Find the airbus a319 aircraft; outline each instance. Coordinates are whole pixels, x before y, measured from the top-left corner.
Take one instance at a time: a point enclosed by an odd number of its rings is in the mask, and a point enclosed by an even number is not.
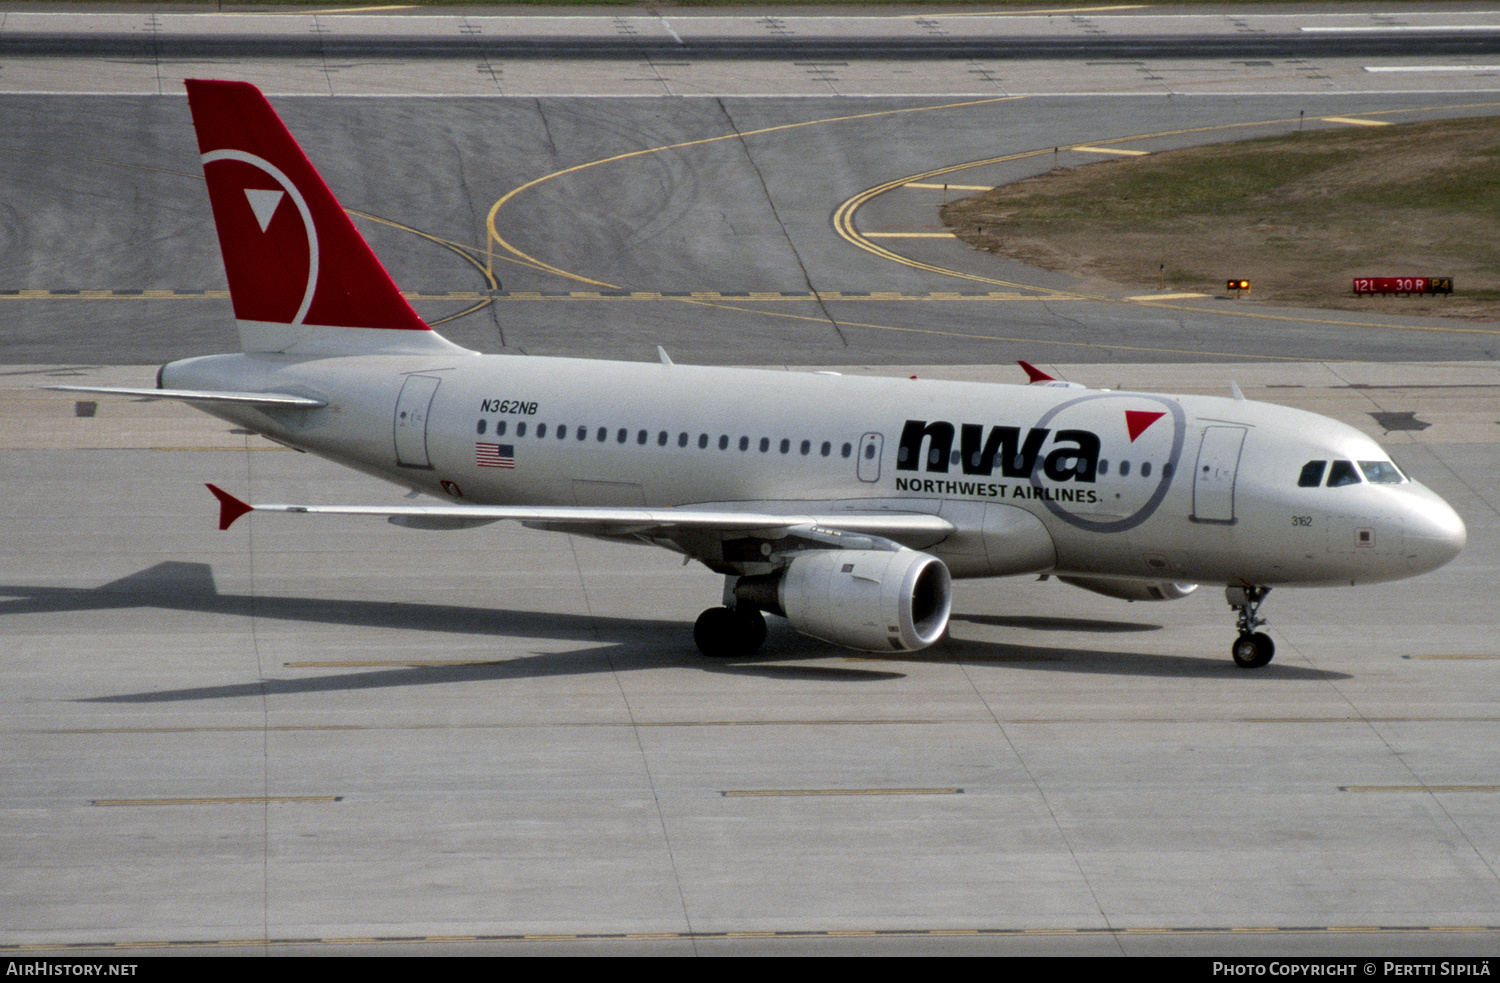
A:
[[[1200,583],[1224,585],[1239,628],[1230,652],[1239,667],[1263,667],[1274,653],[1259,610],[1270,587],[1361,584],[1412,577],[1448,563],[1466,544],[1465,524],[1441,498],[1401,472],[1372,438],[1327,417],[1244,399],[1087,389],[1026,366],[1032,385],[997,385],[677,365],[666,356],[644,363],[480,354],[449,343],[416,315],[263,95],[248,83],[188,81],[189,98],[243,352],[172,361],[159,369],[157,389],[52,388],[177,399],[276,441],[437,498],[441,505],[248,504],[216,486],[223,529],[250,511],[378,516],[421,529],[468,529],[497,521],[672,549],[724,576],[722,603],[699,616],[693,637],[708,657],[742,657],[759,649],[770,612],[808,636],[871,653],[920,650],[940,640],[948,626],[954,577],[1045,576],[1125,601],[1182,599]]]

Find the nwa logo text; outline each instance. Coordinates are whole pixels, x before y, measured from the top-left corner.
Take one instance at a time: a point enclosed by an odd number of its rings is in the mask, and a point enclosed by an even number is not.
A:
[[[1030,427],[1023,439],[1020,427],[993,426],[986,429],[983,425],[966,423],[959,426],[943,421],[907,420],[904,425],[899,443],[896,470],[948,473],[953,459],[954,439],[958,438],[958,462],[965,475],[993,475],[997,464],[1003,477],[1030,478],[1036,471],[1039,459],[1042,475],[1054,482],[1073,481],[1091,483],[1096,481],[1101,445],[1100,437],[1091,431],[1079,429],[1052,430],[1041,427]]]

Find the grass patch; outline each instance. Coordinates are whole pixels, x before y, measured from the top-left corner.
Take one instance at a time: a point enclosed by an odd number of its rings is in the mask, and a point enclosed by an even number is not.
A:
[[[1393,309],[1389,298],[1357,300],[1349,293],[1353,276],[1438,275],[1455,277],[1455,297],[1403,304],[1402,311],[1500,318],[1500,118],[1478,118],[1382,127],[1321,130],[1229,144],[1204,146],[1057,170],[944,206],[943,222],[977,248],[1055,270],[1136,285],[1167,285],[1220,293],[1228,276],[1250,278],[1257,298],[1325,306]]]

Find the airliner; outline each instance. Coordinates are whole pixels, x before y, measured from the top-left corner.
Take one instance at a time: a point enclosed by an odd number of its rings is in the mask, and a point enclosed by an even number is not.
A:
[[[693,639],[708,658],[742,658],[759,650],[770,613],[810,637],[863,652],[912,652],[938,643],[948,628],[954,578],[1036,575],[1127,602],[1180,600],[1202,584],[1223,585],[1238,628],[1230,655],[1240,668],[1264,667],[1275,653],[1260,610],[1271,587],[1364,584],[1413,577],[1448,563],[1466,545],[1466,526],[1448,503],[1400,470],[1372,438],[1327,417],[1245,398],[1086,389],[1025,364],[1028,384],[983,384],[675,364],[664,351],[652,362],[478,354],[442,338],[415,313],[264,96],[246,82],[186,82],[242,350],[162,365],[154,390],[55,385],[54,389],[179,400],[278,442],[429,496],[427,505],[251,504],[212,483],[224,529],[249,512],[370,516],[422,530],[466,530],[509,519],[539,529],[662,547],[697,561],[723,578],[722,597],[696,620]]]

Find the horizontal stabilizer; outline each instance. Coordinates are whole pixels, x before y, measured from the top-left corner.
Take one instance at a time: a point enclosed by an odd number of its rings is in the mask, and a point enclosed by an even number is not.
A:
[[[202,390],[176,390],[151,388],[74,386],[70,385],[51,385],[43,388],[55,391],[85,393],[153,399],[167,399],[190,402],[211,403],[227,403],[277,408],[315,409],[325,407],[327,402],[316,398],[277,393],[225,392]]]

